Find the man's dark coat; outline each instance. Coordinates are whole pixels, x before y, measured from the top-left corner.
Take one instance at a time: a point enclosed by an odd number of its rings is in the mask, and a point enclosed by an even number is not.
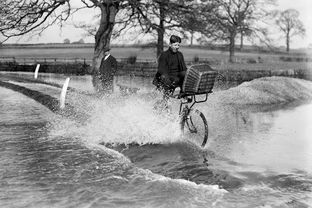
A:
[[[153,81],[153,84],[157,86],[165,84],[174,87],[181,86],[183,82],[184,76],[187,69],[185,64],[183,55],[180,51],[175,52],[174,53],[170,47],[169,49],[163,52],[160,56],[158,60],[158,70]]]

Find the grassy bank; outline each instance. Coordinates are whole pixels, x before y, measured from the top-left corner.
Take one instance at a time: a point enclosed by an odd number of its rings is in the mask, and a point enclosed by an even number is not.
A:
[[[221,50],[214,50],[198,46],[194,47],[182,46],[180,50],[183,52],[187,65],[204,62],[209,64],[218,71],[252,71],[267,70],[271,71],[278,70],[298,70],[312,72],[312,57],[307,54],[297,52],[288,54],[279,52],[249,51],[236,51],[235,58],[236,63],[228,63],[228,59],[229,55],[227,51]],[[93,50],[93,44],[37,44],[33,45],[3,45],[0,49],[0,63],[16,63],[20,65],[34,65],[39,62],[43,65],[57,65],[60,69],[59,65],[64,64],[75,64],[80,63],[91,66],[92,62]],[[156,61],[156,48],[137,46],[113,46],[111,51],[112,55],[116,57],[119,62],[126,62],[129,57],[136,57],[136,61],[138,64],[144,62],[150,62],[151,64],[144,66],[146,71],[155,71],[157,66]],[[140,72],[142,68],[127,66],[122,68],[122,70],[126,70],[130,68],[140,68]]]
[[[40,44],[36,44],[34,45],[3,45],[0,49],[0,57],[14,57],[18,59],[27,58],[84,58],[88,60],[92,60],[93,54],[93,44]],[[299,57],[309,57],[309,54],[305,54],[304,51],[296,51],[289,54],[283,53],[280,51],[273,52],[257,50],[252,51],[249,49],[244,49],[246,50],[236,52],[235,56],[237,62],[241,62],[250,59],[258,60],[259,58],[265,62],[279,61],[281,57],[292,57],[290,58]],[[229,53],[225,50],[213,50],[209,47],[193,46],[194,47],[186,46],[182,46],[180,50],[184,55],[186,61],[191,61],[197,58],[217,61],[224,63],[228,61]],[[138,60],[147,60],[151,61],[156,60],[156,47],[132,46],[112,46],[111,53],[118,59],[124,59],[130,56],[136,56]]]

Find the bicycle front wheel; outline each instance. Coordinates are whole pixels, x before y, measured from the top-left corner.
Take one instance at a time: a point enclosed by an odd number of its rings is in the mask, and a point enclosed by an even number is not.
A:
[[[203,148],[206,144],[208,139],[208,124],[206,119],[203,113],[196,109],[192,109],[187,113],[182,116],[181,126],[184,136],[189,138],[197,144],[201,145]]]

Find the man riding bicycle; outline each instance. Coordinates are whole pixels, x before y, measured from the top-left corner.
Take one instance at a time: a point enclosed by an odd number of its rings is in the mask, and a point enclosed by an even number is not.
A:
[[[157,89],[163,92],[164,96],[163,101],[167,102],[169,95],[173,93],[178,86],[181,90],[184,79],[185,73],[187,69],[184,60],[183,54],[178,51],[180,46],[181,40],[180,36],[172,35],[169,40],[170,42],[168,50],[162,52],[158,60],[158,69],[153,81],[153,84],[156,85]]]

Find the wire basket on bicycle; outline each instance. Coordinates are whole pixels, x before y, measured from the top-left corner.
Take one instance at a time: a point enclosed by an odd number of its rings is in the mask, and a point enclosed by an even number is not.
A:
[[[217,71],[213,70],[208,64],[200,64],[198,65],[194,65],[190,66],[186,72],[184,80],[182,87],[182,92],[188,95],[198,94],[202,94],[211,92],[214,85],[215,79],[218,74]]]

